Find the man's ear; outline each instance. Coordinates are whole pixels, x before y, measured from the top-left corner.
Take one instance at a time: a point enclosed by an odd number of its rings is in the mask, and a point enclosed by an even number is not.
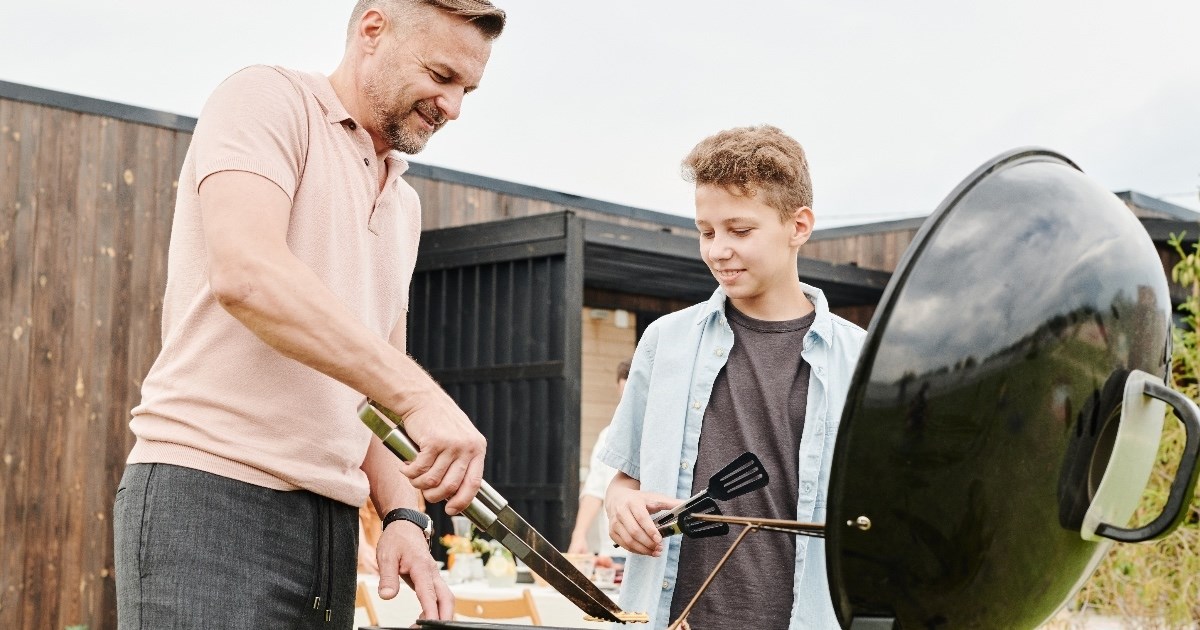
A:
[[[804,206],[795,210],[789,222],[793,229],[792,239],[792,246],[799,247],[808,241],[814,228],[814,216],[811,208]]]
[[[359,42],[360,48],[367,53],[373,53],[378,46],[389,24],[388,17],[376,8],[366,10],[356,26],[354,36]]]

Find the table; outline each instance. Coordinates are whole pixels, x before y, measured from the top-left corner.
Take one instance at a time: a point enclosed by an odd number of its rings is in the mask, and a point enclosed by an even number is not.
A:
[[[609,628],[608,622],[589,622],[584,620],[585,614],[565,597],[550,587],[533,584],[519,584],[509,587],[491,587],[484,581],[473,581],[451,585],[451,590],[456,596],[476,598],[503,599],[520,597],[523,590],[529,589],[535,601],[543,625],[573,628]],[[392,600],[381,600],[378,595],[378,575],[359,574],[358,580],[365,583],[381,626],[406,627],[413,623],[420,613],[420,606],[413,592],[402,581],[399,593]],[[369,625],[365,610],[356,609],[355,628]],[[614,590],[605,590],[607,594],[615,601],[618,593]],[[512,623],[529,623],[527,619],[513,619]]]

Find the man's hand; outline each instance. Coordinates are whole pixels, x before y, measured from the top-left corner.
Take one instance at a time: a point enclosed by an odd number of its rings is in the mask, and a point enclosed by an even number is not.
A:
[[[423,495],[428,502],[446,501],[445,509],[448,515],[457,514],[468,507],[478,491],[482,482],[486,440],[447,394],[441,392],[430,401],[414,407],[404,415],[404,429],[419,447],[419,456],[412,462],[402,465],[400,470]]]
[[[605,506],[610,522],[610,536],[612,540],[631,552],[645,555],[660,556],[663,549],[663,540],[650,514],[671,509],[683,502],[683,500],[656,493],[641,491],[639,482],[619,471],[610,486],[605,501]]]
[[[412,588],[422,608],[421,619],[449,620],[453,617],[454,599],[449,588],[442,578],[435,562],[430,554],[429,547],[422,531],[415,525],[406,521],[393,521],[382,533],[379,539],[377,554],[379,569],[379,582],[378,593],[381,599],[390,600],[398,594],[400,577]]]

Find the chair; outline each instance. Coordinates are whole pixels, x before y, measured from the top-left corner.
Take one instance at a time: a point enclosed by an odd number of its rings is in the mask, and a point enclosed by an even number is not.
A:
[[[509,619],[523,617],[529,617],[532,626],[542,626],[542,624],[530,589],[525,589],[520,597],[508,599],[480,599],[456,597],[455,612],[455,619],[459,619],[460,615],[476,619]]]
[[[377,626],[379,622],[370,597],[366,584],[362,581],[358,581],[355,600],[355,609],[364,608],[369,621],[370,625]]]

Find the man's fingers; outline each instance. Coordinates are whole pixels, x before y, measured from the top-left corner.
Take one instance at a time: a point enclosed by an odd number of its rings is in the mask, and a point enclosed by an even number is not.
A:
[[[388,563],[381,561],[380,566],[380,575],[377,592],[382,600],[389,600],[395,597],[399,591],[399,579],[397,573],[395,562]]]
[[[437,459],[440,454],[440,450],[432,447],[422,447],[417,456],[412,462],[402,462],[400,468],[401,472],[419,489],[423,489],[418,485],[416,480],[430,471],[433,467]]]
[[[409,576],[415,594],[422,609],[421,619],[440,619],[438,596],[434,584],[435,580],[426,571],[411,571]]]
[[[467,508],[476,496],[482,483],[482,475],[484,464],[484,457],[482,453],[470,460],[462,470],[462,475],[457,479],[456,493],[447,501],[445,509],[448,515],[458,514]]]
[[[430,450],[431,454],[437,451],[437,455],[427,470],[416,477],[411,479],[412,485],[422,491],[428,501],[435,502],[443,500],[452,493],[448,491],[448,486],[457,482],[453,480],[450,472],[455,463],[454,453],[446,450],[436,451]],[[456,484],[453,489],[458,489]]]
[[[447,584],[439,578],[434,584],[437,597],[438,609],[439,615],[438,619],[445,620],[451,620],[453,617],[455,600],[453,595]]]

